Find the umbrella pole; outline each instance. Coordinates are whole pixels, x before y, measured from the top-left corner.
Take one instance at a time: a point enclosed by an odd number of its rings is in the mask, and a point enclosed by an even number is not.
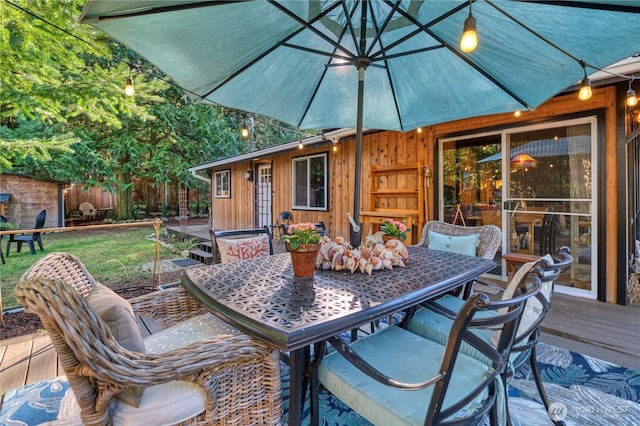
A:
[[[351,221],[350,226],[350,242],[352,246],[357,247],[361,246],[362,236],[362,228],[360,220],[359,222],[360,204],[361,182],[361,169],[363,118],[363,103],[364,81],[366,66],[367,65],[363,64],[357,68],[359,73],[358,88],[357,111],[356,134],[355,172],[354,193],[354,210],[353,215],[355,222]]]

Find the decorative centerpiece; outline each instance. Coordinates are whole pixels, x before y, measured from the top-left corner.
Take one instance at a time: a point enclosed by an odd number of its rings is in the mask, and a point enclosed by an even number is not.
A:
[[[404,242],[407,237],[407,233],[410,232],[406,225],[400,222],[394,220],[390,218],[386,218],[384,222],[379,229],[384,232],[383,237],[383,241],[388,241],[394,239],[398,239]]]
[[[286,248],[291,256],[294,273],[295,277],[313,277],[316,266],[316,261],[320,247],[320,236],[317,231],[315,224],[311,223],[300,223],[288,226],[287,234],[282,237],[282,240],[286,242]]]

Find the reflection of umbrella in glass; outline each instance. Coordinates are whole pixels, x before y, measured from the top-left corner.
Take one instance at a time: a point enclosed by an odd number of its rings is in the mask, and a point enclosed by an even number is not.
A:
[[[522,153],[524,154],[519,154],[511,160],[511,163],[517,167],[520,167],[523,171],[526,170],[531,167],[535,167],[535,164],[536,160],[532,157],[527,154]]]
[[[270,116],[303,129],[355,127],[356,131],[356,165],[354,196],[354,217],[359,218],[362,128],[402,130],[469,117],[533,108],[583,77],[587,67],[598,69],[637,52],[637,38],[640,19],[638,2],[610,0],[601,3],[589,0],[543,4],[533,2],[473,0],[466,2],[459,0],[419,1],[415,0],[201,1],[158,0],[120,1],[89,0],[81,21],[94,25],[141,54],[195,96],[209,102]],[[472,3],[479,35],[479,47],[470,54],[461,53],[458,42]]]
[[[591,155],[591,137],[582,135],[569,138],[565,137],[549,139],[535,140],[509,149],[512,163],[519,154],[526,153],[537,158],[550,157],[566,157],[570,155]],[[502,160],[502,152],[497,153],[479,160],[478,163],[496,162]]]
[[[525,171],[528,171],[530,167],[535,167],[536,163],[535,164],[535,159],[527,154],[521,153],[514,157],[511,161],[512,166],[517,170],[519,167],[521,171],[522,181],[521,183],[524,184]]]

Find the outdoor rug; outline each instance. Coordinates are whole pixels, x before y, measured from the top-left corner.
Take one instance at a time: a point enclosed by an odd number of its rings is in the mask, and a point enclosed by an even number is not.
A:
[[[554,414],[568,425],[623,425],[635,426],[640,424],[640,372],[545,344],[538,344],[538,359],[547,391],[553,403]],[[65,376],[62,376],[9,391],[5,394],[0,415],[0,425],[80,425],[77,405]],[[519,372],[509,385],[509,403],[513,424],[531,426],[551,424],[544,408],[536,399],[538,397],[534,382]],[[351,410],[324,390],[320,395],[321,426],[352,426],[371,425],[366,420]],[[289,388],[289,368],[282,363],[284,410],[284,423],[287,419]],[[304,424],[309,424],[309,408],[307,403],[304,415]]]

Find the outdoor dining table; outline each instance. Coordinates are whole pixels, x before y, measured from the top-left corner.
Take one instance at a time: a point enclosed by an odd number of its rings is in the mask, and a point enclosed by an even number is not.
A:
[[[236,327],[289,353],[290,389],[288,421],[289,425],[301,424],[310,359],[310,347],[328,338],[408,308],[453,289],[496,267],[492,260],[409,246],[409,259],[405,267],[395,267],[391,270],[378,270],[369,275],[365,273],[344,271],[317,270],[312,279],[298,279],[294,277],[289,253],[187,269],[180,280],[188,293],[214,314]]]

